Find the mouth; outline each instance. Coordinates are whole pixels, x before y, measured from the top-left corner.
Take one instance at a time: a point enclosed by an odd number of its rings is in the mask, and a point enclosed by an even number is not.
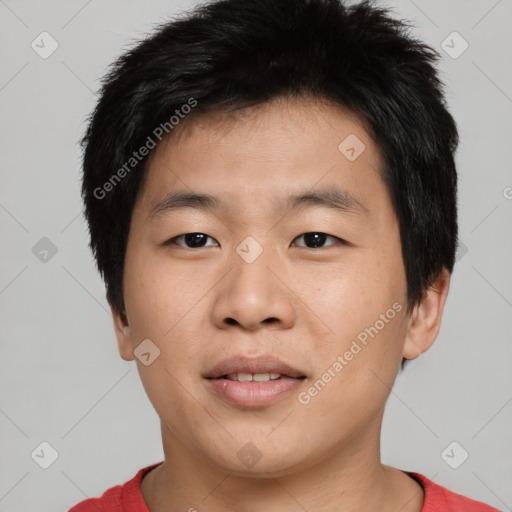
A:
[[[225,359],[213,367],[210,371],[202,376],[208,379],[216,379],[223,378],[231,380],[248,381],[259,381],[274,380],[285,377],[290,378],[302,378],[306,377],[305,373],[283,361],[271,355],[262,355],[262,356],[251,358],[244,356],[236,356]]]
[[[225,359],[203,376],[208,387],[215,397],[241,408],[259,408],[269,406],[282,399],[301,386],[307,377],[305,373],[272,356],[267,355],[255,358],[249,358],[241,356]]]
[[[304,379],[307,377],[303,376],[293,377],[288,375],[276,373],[258,373],[254,374],[248,373],[233,373],[214,378],[210,378],[214,380],[224,379],[241,382],[265,382],[277,380],[288,379]]]

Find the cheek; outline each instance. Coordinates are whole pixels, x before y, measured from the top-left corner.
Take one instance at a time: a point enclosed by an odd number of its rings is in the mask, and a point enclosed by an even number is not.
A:
[[[162,416],[167,410],[180,411],[182,404],[187,402],[183,389],[190,388],[191,370],[200,352],[200,338],[194,326],[201,325],[197,317],[201,308],[194,308],[204,294],[194,281],[190,280],[185,274],[148,251],[139,250],[132,252],[126,262],[124,283],[125,289],[125,300],[134,348],[145,339],[149,339],[158,347],[159,355],[151,364],[146,366],[136,359],[141,380],[154,407]]]
[[[349,262],[341,264],[326,266],[312,279],[307,280],[298,276],[295,282],[301,296],[304,300],[335,333],[340,334],[348,330],[352,333],[353,328],[363,328],[377,320],[380,314],[385,312],[394,302],[402,299],[402,287],[400,281],[401,277],[379,259],[368,253],[360,255]]]
[[[176,332],[183,328],[186,323],[181,320],[194,314],[194,305],[198,303],[204,294],[201,284],[182,271],[178,265],[173,265],[164,257],[149,250],[145,250],[134,243],[134,248],[126,259],[124,281],[125,302],[129,318],[132,337],[137,342],[145,338],[154,339],[158,345],[168,346],[176,336]]]
[[[403,337],[402,321],[404,308],[396,302],[381,310],[385,320],[380,318],[379,309],[362,314],[354,305],[354,315],[358,316],[355,322],[350,316],[345,319],[340,318],[337,325],[340,334],[329,347],[324,346],[322,358],[317,367],[317,371],[301,403],[310,402],[305,409],[311,413],[312,417],[325,416],[325,424],[338,425],[342,422],[348,429],[356,431],[364,424],[370,424],[371,418],[378,414],[385,403],[396,377],[401,357],[401,341]],[[347,418],[347,411],[351,411]]]
[[[406,307],[406,293],[405,272],[401,263],[391,251],[387,254],[368,251],[353,260],[350,265],[326,270],[318,281],[321,285],[314,287],[315,295],[310,294],[311,301],[308,305],[318,314],[322,324],[329,328],[329,335],[317,339],[316,346],[322,356],[322,365],[327,368],[335,362],[338,355],[346,355],[353,372],[362,372],[368,377],[369,367],[383,369],[385,375],[389,376],[395,369],[397,363],[401,358],[402,345],[405,333],[402,322]]]

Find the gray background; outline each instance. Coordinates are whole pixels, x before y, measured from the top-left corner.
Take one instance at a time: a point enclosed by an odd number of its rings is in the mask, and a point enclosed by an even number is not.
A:
[[[80,153],[77,143],[85,127],[85,117],[95,104],[99,81],[109,63],[132,41],[150,32],[154,24],[196,3],[189,1],[56,1],[0,0],[1,67],[0,72],[0,129],[1,151],[0,223],[2,238],[0,281],[1,356],[0,361],[0,512],[58,512],[133,477],[141,467],[163,460],[158,419],[142,387],[134,362],[124,362],[119,356],[103,286],[90,254],[80,198]],[[511,37],[512,5],[509,0],[451,1],[400,0],[381,4],[393,6],[398,15],[415,23],[413,33],[437,48],[444,57],[440,65],[451,111],[459,125],[461,142],[457,157],[460,180],[460,235],[466,249],[460,250],[440,334],[433,348],[399,375],[385,414],[382,455],[385,462],[403,469],[420,472],[455,491],[486,502],[502,510],[512,510],[512,388],[511,355],[512,285],[511,262],[512,178],[510,158],[512,107]],[[30,46],[43,30],[49,32],[60,46],[51,56],[43,60]],[[440,45],[455,30],[469,43],[469,48],[456,59],[448,55]],[[44,440],[55,449],[59,457],[45,470],[39,466],[50,451],[39,446]],[[56,255],[39,253],[45,236],[57,247]],[[464,449],[470,456],[457,470],[450,467],[461,462]],[[457,51],[461,41],[448,42]],[[454,440],[458,445],[445,451]]]

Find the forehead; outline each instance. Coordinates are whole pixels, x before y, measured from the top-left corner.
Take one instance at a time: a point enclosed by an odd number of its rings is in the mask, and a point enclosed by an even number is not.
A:
[[[247,205],[248,200],[275,204],[284,196],[296,195],[303,192],[336,187],[363,205],[374,200],[377,192],[385,193],[380,171],[381,162],[378,149],[358,117],[334,105],[302,98],[298,99],[277,99],[267,103],[232,113],[223,112],[203,114],[188,119],[157,146],[148,162],[147,176],[142,197],[147,209],[154,209],[157,203],[163,199],[163,195],[173,191],[213,195],[224,199],[221,204],[228,206],[232,204]]]

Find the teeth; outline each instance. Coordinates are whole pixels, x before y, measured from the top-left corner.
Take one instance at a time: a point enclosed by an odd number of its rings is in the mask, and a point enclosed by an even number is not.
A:
[[[253,380],[256,381],[262,381],[275,380],[279,378],[281,374],[269,373],[264,373],[260,374],[254,374],[253,376]]]
[[[252,381],[260,381],[258,382],[264,381],[275,380],[279,378],[282,374],[272,373],[251,374],[245,373],[237,373],[233,374],[226,375],[229,380],[237,380],[241,382]]]

